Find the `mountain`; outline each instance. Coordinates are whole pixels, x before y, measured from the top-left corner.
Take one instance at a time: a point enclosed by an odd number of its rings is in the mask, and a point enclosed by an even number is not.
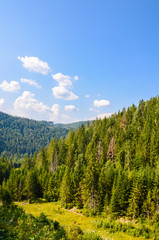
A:
[[[116,217],[121,217],[125,216],[131,219],[136,219],[138,218],[152,220],[153,223],[159,219],[159,153],[159,96],[146,101],[141,100],[138,107],[134,105],[115,114],[107,119],[98,119],[85,126],[83,125],[76,130],[70,130],[65,139],[58,140],[54,139],[44,148],[42,148],[38,154],[34,154],[33,158],[25,158],[20,169],[12,169],[9,179],[3,184],[3,188],[7,188],[14,200],[19,202],[23,199],[29,199],[33,200],[40,197],[52,201],[60,200],[63,206],[67,208],[75,206],[82,208],[90,215],[98,214],[102,213]],[[2,167],[1,182],[6,175]],[[4,166],[3,160],[1,165]]]
[[[79,127],[82,123],[83,122],[78,123],[68,124],[55,124],[52,122],[42,121],[30,120],[26,118],[16,117],[14,117],[5,113],[1,112],[0,113],[0,154],[1,154],[5,156],[12,156],[16,154],[19,157],[27,153],[28,155],[32,155],[35,151],[39,151],[42,147],[46,146],[51,140],[53,138],[60,139],[60,137],[64,137],[65,138],[70,128],[77,128],[77,124]]]
[[[61,138],[57,141],[54,137],[49,144],[38,152],[34,153],[33,157],[24,156],[23,161],[19,164],[15,165],[13,161],[0,156],[0,197],[4,205],[9,206],[12,201],[29,201],[29,203],[38,202],[38,210],[39,212],[41,201],[56,202],[56,211],[54,215],[58,215],[58,219],[62,219],[62,223],[67,222],[63,220],[64,212],[57,204],[60,204],[62,208],[77,209],[78,213],[93,217],[95,215],[103,217],[96,220],[94,217],[93,225],[100,229],[115,235],[117,240],[120,231],[130,235],[132,237],[122,235],[121,239],[129,239],[133,237],[142,237],[139,239],[158,239],[159,233],[159,96],[146,101],[141,100],[138,107],[134,105],[111,116],[110,118],[98,119],[89,124],[82,124],[78,129],[70,130],[65,139]],[[44,209],[43,202],[40,211],[45,211],[49,214],[50,208],[50,204]],[[80,239],[73,236],[77,229],[72,228],[73,231],[71,239]],[[33,208],[28,206],[28,209],[32,209],[32,213],[37,211],[37,207]],[[66,218],[70,218],[70,211],[65,214],[69,214]],[[101,239],[92,237],[88,238],[83,239]],[[72,220],[78,224],[74,216]],[[43,218],[43,224],[47,219]],[[6,215],[4,212],[1,219]],[[53,128],[52,123],[50,127]]]
[[[55,126],[67,129],[70,129],[68,130],[73,129],[71,130],[79,128],[82,124],[85,125],[86,125],[88,121],[80,121],[78,122],[70,123],[66,124],[62,124],[58,123],[60,124],[55,124]],[[90,124],[92,121],[89,121]]]

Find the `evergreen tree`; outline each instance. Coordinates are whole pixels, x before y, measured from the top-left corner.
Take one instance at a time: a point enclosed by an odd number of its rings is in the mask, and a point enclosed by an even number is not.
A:
[[[119,171],[117,177],[114,181],[112,192],[112,195],[110,205],[111,212],[115,215],[121,215],[119,216],[125,215],[128,206],[128,202],[130,187],[129,179],[127,177],[125,173],[120,170]]]
[[[152,194],[150,190],[149,189],[146,200],[144,202],[142,211],[144,212],[142,213],[146,213],[146,218],[147,216],[149,222],[150,218],[154,212],[155,211],[155,207],[154,202],[152,199]]]
[[[66,167],[64,176],[63,177],[61,184],[60,191],[60,199],[63,207],[64,206],[66,208],[70,207],[71,201],[72,203],[71,194],[71,188],[70,175],[70,171],[68,167]]]
[[[92,210],[92,211],[94,215],[99,208],[98,189],[99,167],[99,164],[97,160],[96,148],[96,144],[95,139],[88,145],[87,154],[87,158],[88,164],[87,162],[87,167],[84,174],[84,178],[82,182],[82,194],[83,202],[85,207]]]
[[[39,197],[43,197],[50,201],[57,201],[60,199],[64,207],[69,207],[74,204],[79,207],[87,208],[91,213],[95,214],[100,212],[113,213],[113,215],[120,216],[126,215],[132,217],[134,220],[139,217],[143,217],[154,220],[158,216],[159,202],[159,119],[159,97],[157,97],[145,102],[142,100],[139,104],[138,108],[133,105],[126,110],[119,112],[106,119],[98,119],[85,126],[82,125],[79,129],[70,131],[66,139],[61,138],[59,141],[53,138],[48,146],[41,149],[39,153],[35,152],[34,156],[24,156],[19,164],[15,163],[17,158],[12,159],[0,158],[0,177],[1,193],[6,189],[15,201],[20,201],[27,198],[34,200]]]
[[[28,193],[28,197],[32,200],[34,201],[35,200],[39,197],[42,197],[42,190],[38,180],[37,174],[35,170],[34,170],[30,172],[28,176],[27,183]]]

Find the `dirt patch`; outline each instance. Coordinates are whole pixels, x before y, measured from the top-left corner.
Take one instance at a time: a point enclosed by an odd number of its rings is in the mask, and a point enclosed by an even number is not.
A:
[[[23,202],[19,205],[24,205],[28,204],[28,202]]]
[[[74,207],[73,208],[68,210],[68,209],[61,208],[67,211],[69,211],[81,216],[85,216],[84,215],[80,213],[79,214],[77,209],[78,208]]]

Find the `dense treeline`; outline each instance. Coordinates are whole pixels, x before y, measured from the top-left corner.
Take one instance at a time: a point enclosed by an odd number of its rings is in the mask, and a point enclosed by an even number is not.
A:
[[[0,154],[3,156],[12,156],[17,155],[17,157],[21,157],[22,155],[27,154],[29,155],[35,153],[33,152],[38,151],[42,148],[40,147],[45,147],[51,140],[51,138],[56,137],[58,140],[61,136],[65,137],[69,130],[61,127],[56,127],[53,122],[39,121],[31,120],[24,118],[10,116],[10,115],[0,112]]]
[[[0,158],[0,185],[2,185],[3,178],[4,179],[8,179],[10,174],[11,169],[15,167],[19,167],[18,166],[17,164],[13,164],[11,160],[8,161],[6,158]]]
[[[85,125],[87,124],[87,121],[80,121],[71,123],[63,124],[58,123],[54,125],[57,127],[68,129],[70,130],[71,128],[73,130],[79,128],[82,124]],[[90,123],[92,122],[91,120]]]
[[[2,194],[5,188],[16,201],[27,199],[33,201],[37,198],[43,197],[49,201],[55,201],[60,200],[63,206],[67,208],[71,207],[75,205],[79,208],[84,208],[88,214],[97,214],[102,213],[111,214],[116,217],[121,216],[127,216],[134,220],[139,217],[157,221],[159,220],[159,124],[159,97],[155,97],[148,101],[140,101],[138,108],[133,105],[126,110],[125,109],[107,119],[93,121],[91,125],[82,126],[75,131],[70,131],[65,139],[56,140],[52,139],[50,144],[46,147],[41,149],[38,155],[36,152],[32,158],[26,158],[21,167],[11,170],[9,178],[4,178],[2,185]]]

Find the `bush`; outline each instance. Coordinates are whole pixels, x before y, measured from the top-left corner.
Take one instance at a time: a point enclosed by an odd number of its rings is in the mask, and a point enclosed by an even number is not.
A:
[[[49,225],[50,223],[50,221],[44,213],[41,213],[38,219],[37,220],[41,223],[45,225]]]
[[[93,232],[89,233],[85,233],[82,237],[81,235],[81,238],[78,239],[82,240],[102,240],[102,238],[97,234]]]
[[[69,227],[67,232],[68,238],[70,240],[75,240],[80,239],[80,236],[84,234],[83,233],[80,227],[75,225],[71,226],[70,229]]]
[[[52,240],[57,240],[62,239],[60,240],[66,239],[64,240],[68,239],[66,237],[65,231],[63,227],[61,227],[57,230],[59,231],[55,233],[53,237],[54,238],[49,238]]]
[[[57,230],[58,230],[60,225],[59,226],[59,222],[55,220],[53,224],[54,224],[54,229]]]
[[[66,233],[63,227],[60,227],[58,222],[48,219],[43,213],[38,217],[34,217],[30,214],[26,214],[22,209],[17,207],[18,206],[11,205],[10,209],[6,206],[1,206],[0,209],[0,237],[3,236],[0,239],[10,240],[13,239],[36,239],[40,240],[44,239],[51,240],[66,240]]]
[[[13,203],[13,199],[9,191],[5,189],[2,191],[2,201],[3,205],[9,206]]]

